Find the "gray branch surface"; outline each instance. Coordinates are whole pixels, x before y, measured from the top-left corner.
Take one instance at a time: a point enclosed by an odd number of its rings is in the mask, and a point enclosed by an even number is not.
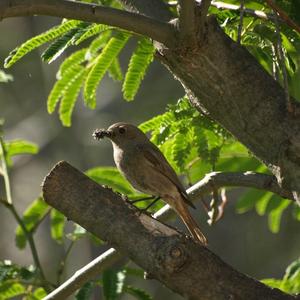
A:
[[[198,200],[202,197],[216,189],[224,187],[248,187],[267,190],[283,197],[293,199],[291,194],[281,189],[278,184],[275,177],[273,176],[251,172],[239,172],[235,173],[227,172],[213,172],[208,174],[200,181],[188,189],[187,192],[190,200],[194,202]],[[45,297],[44,300],[63,300],[72,294],[85,283],[91,280],[105,269],[124,258],[120,253],[111,248],[79,270],[64,283]],[[168,204],[152,215],[159,220],[166,221],[175,214]]]
[[[168,22],[172,17],[172,15],[169,9],[167,4],[161,0],[153,0],[149,1],[141,0],[118,0],[130,11],[132,11],[137,12],[142,14],[156,19],[162,21]]]
[[[51,171],[44,180],[43,187],[43,195],[47,203],[64,213],[67,217],[110,244],[118,251],[131,259],[146,271],[150,277],[158,280],[174,291],[189,299],[244,299],[255,300],[262,299],[266,300],[271,299],[296,299],[276,289],[272,289],[253,279],[236,271],[224,262],[209,250],[172,228],[145,214],[140,214],[138,210],[126,202],[118,195],[106,188],[102,187],[66,162],[59,162]]]
[[[100,23],[122,28],[135,33],[145,35],[159,42],[170,45],[174,42],[174,28],[170,24],[136,13],[93,4],[76,2],[67,0],[0,0],[0,19],[22,16],[45,15],[72,19],[76,19],[84,21]]]

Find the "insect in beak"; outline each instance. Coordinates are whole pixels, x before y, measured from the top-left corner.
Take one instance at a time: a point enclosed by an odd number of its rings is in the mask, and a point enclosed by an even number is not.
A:
[[[99,140],[104,138],[105,137],[111,138],[112,136],[112,132],[108,130],[102,129],[97,129],[93,132],[92,137],[93,135],[94,139]]]

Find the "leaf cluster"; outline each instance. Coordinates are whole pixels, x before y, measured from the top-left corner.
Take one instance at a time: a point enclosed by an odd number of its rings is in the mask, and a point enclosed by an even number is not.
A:
[[[115,300],[120,299],[122,295],[127,294],[131,295],[134,299],[143,300],[149,300],[154,299],[145,290],[135,287],[127,283],[128,279],[143,279],[143,271],[140,269],[134,269],[126,267],[120,270],[110,269],[104,271],[100,279],[88,282],[77,292],[76,297],[77,300],[86,300],[90,299],[92,292],[95,287],[101,287],[103,299],[108,300]]]
[[[300,292],[300,259],[297,259],[288,266],[282,279],[277,279],[271,278],[267,279],[263,279],[262,282],[272,287],[273,288],[277,288],[287,293],[294,294],[299,294]]]
[[[300,90],[298,86],[300,75],[300,63],[299,59],[300,45],[300,34],[278,19],[278,30],[276,26],[275,15],[273,11],[268,5],[266,1],[256,1],[245,1],[245,7],[254,11],[260,11],[274,18],[267,20],[244,13],[242,20],[242,25],[240,21],[240,11],[235,11],[227,9],[222,10],[212,6],[210,9],[210,13],[215,15],[220,24],[223,29],[233,40],[237,42],[240,28],[240,41],[258,61],[264,69],[284,86],[283,67],[286,69],[290,95],[300,100]],[[295,0],[291,1],[277,0],[276,3],[288,16],[296,22],[300,23],[299,14],[296,13],[299,6],[299,1]],[[235,4],[241,3],[234,0],[227,0],[222,3]],[[281,60],[280,48],[282,49],[283,55],[283,65],[282,67]]]
[[[41,55],[41,59],[49,63],[54,61],[64,53],[72,46],[77,46],[89,39],[88,46],[77,50],[68,56],[61,64],[57,74],[57,80],[50,93],[47,102],[48,112],[52,114],[59,103],[59,116],[61,121],[64,126],[71,126],[71,118],[75,104],[82,89],[85,105],[94,110],[96,106],[96,95],[97,89],[105,74],[107,74],[114,80],[122,82],[122,89],[124,98],[129,101],[133,100],[138,91],[139,87],[149,65],[153,61],[154,49],[151,41],[147,38],[142,37],[138,38],[137,46],[130,59],[125,77],[119,61],[119,54],[125,46],[132,35],[130,33],[105,25],[72,20],[64,20],[61,24],[56,26],[41,34],[30,39],[11,52],[5,61],[5,68],[10,67],[24,56],[33,50],[47,43],[52,42]]]

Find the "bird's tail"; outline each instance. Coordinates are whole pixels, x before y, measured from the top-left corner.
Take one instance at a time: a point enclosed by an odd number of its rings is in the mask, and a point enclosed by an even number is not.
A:
[[[198,226],[198,225],[191,215],[186,204],[184,203],[180,203],[182,204],[177,206],[176,209],[176,210],[184,223],[195,240],[199,241],[201,243],[206,246],[207,244],[207,240],[206,238]]]

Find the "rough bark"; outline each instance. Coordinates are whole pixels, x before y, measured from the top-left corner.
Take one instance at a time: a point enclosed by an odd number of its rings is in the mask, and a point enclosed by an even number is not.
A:
[[[135,208],[127,203],[118,195],[114,193],[109,189],[101,187],[82,173],[65,162],[58,163],[45,179],[43,186],[43,195],[47,203],[59,210],[69,218],[107,242],[147,271],[148,277],[157,279],[174,291],[189,299],[205,299],[214,300],[230,299],[265,300],[278,299],[282,300],[295,298],[276,289],[272,289],[253,279],[236,271],[225,263],[208,249],[195,242],[181,233],[147,215],[141,213]]]
[[[300,192],[300,123],[295,114],[291,114],[287,111],[284,91],[279,85],[259,64],[247,50],[230,39],[221,29],[213,17],[206,20],[205,26],[198,36],[197,47],[186,44],[173,48],[166,48],[162,45],[159,51],[161,60],[165,65],[183,85],[190,98],[192,104],[199,110],[205,113],[218,122],[234,135],[237,139],[249,148],[253,154],[268,166],[283,187],[292,191]],[[299,110],[299,105],[293,101],[295,111]]]

